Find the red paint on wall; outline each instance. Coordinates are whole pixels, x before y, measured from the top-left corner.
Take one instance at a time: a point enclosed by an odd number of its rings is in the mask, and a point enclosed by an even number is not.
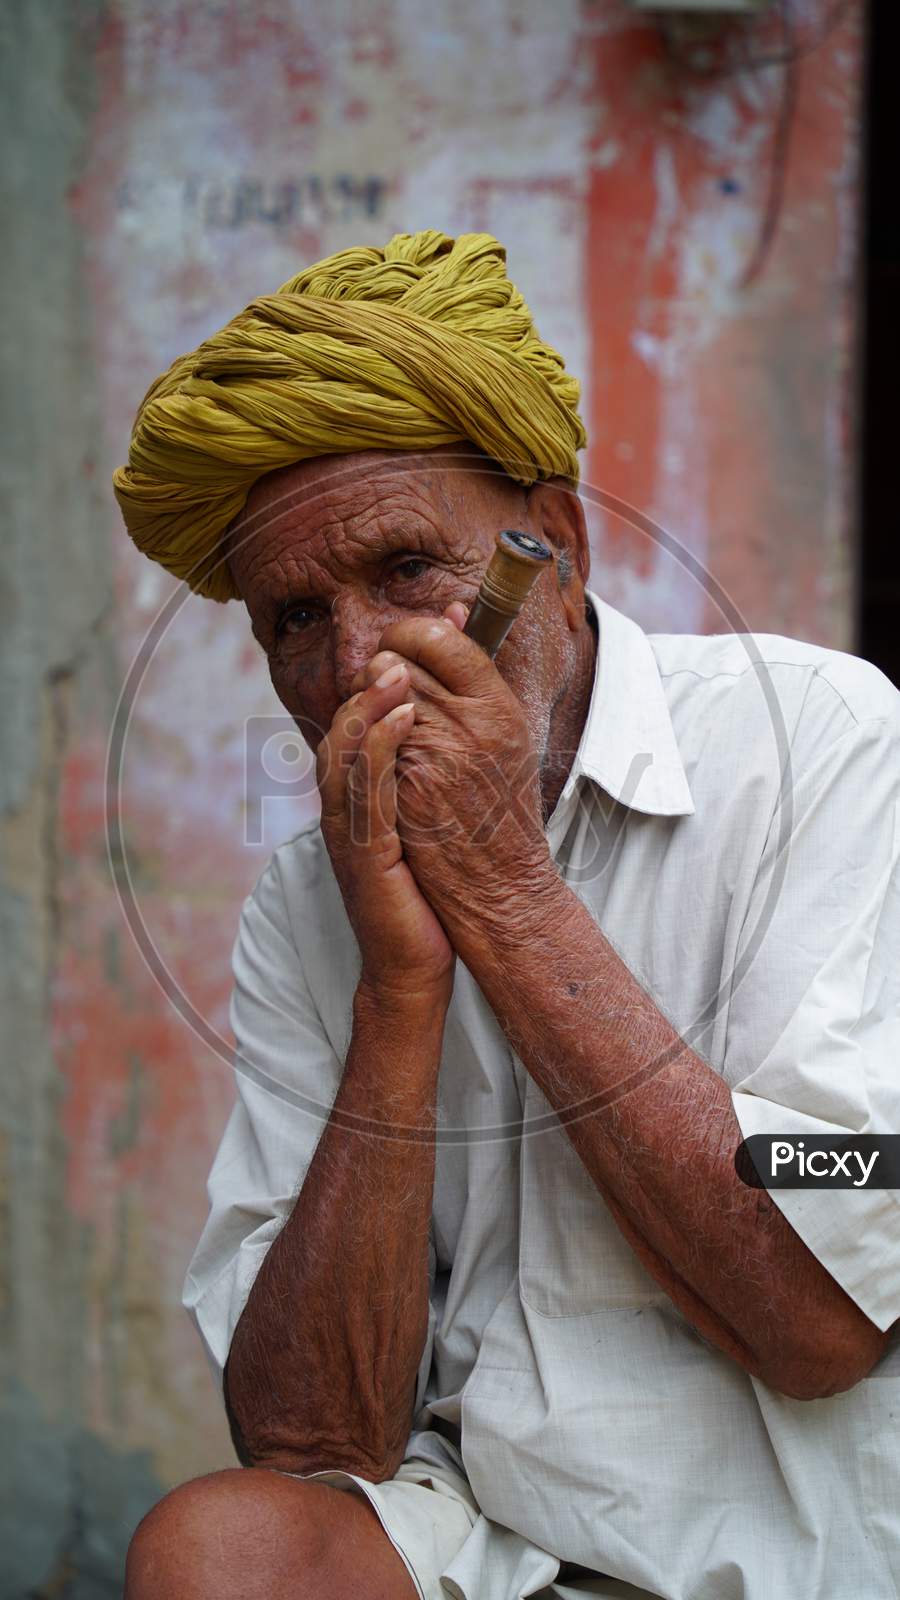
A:
[[[149,380],[256,292],[332,249],[382,239],[395,227],[493,228],[497,214],[559,218],[561,238],[537,239],[538,289],[552,306],[557,258],[579,240],[589,413],[585,480],[658,519],[707,563],[754,624],[842,643],[847,596],[834,598],[836,553],[846,536],[846,468],[859,29],[853,13],[803,67],[782,221],[764,275],[745,292],[734,287],[756,239],[767,187],[779,74],[702,83],[671,65],[656,26],[611,0],[588,2],[537,95],[528,70],[510,75],[501,102],[474,103],[457,73],[406,74],[400,12],[387,3],[363,8],[350,28],[313,3],[300,18],[279,4],[183,4],[107,9],[96,47],[96,100],[89,166],[68,197],[83,238],[107,439],[97,451],[104,474],[123,458],[130,419]],[[172,1474],[197,1433],[221,1450],[218,1409],[196,1342],[177,1303],[178,1280],[205,1217],[204,1178],[233,1094],[228,1070],[177,1015],[132,941],[108,874],[103,809],[109,705],[99,707],[72,748],[62,773],[60,834],[62,951],[53,996],[72,1207],[92,1240],[85,1293],[92,1307],[95,1425],[122,1440],[107,1382],[109,1298],[122,1251],[146,1250],[150,1283],[121,1337],[127,1344],[154,1315],[168,1331],[145,1342],[179,1357],[134,1403],[130,1437],[162,1452],[173,1437]],[[163,965],[203,1015],[226,1037],[230,950],[241,900],[266,852],[243,848],[241,721],[258,706],[246,684],[265,684],[265,665],[235,611],[195,604],[162,645],[138,705],[124,782],[126,843],[140,903]],[[378,206],[265,226],[232,202],[237,184],[315,177],[323,186],[349,168],[362,193],[371,174],[384,184]],[[672,628],[686,624],[659,581],[660,556],[648,539],[610,516],[603,522],[599,583],[624,586],[637,620],[645,603]],[[171,585],[132,556],[110,498],[110,541],[117,553],[115,637],[121,680]],[[533,70],[548,47],[545,14],[522,7],[509,14],[508,42]],[[555,165],[545,159],[544,133],[558,141],[570,105],[577,134]],[[424,196],[416,186],[426,138],[438,129],[429,153],[439,177]],[[689,621],[721,628],[723,619],[701,609]],[[452,20],[433,13],[422,26],[452,32]],[[191,1409],[176,1413],[188,1369]],[[227,191],[219,207],[199,203],[220,185]],[[160,103],[147,143],[147,99]],[[163,185],[157,209],[145,199],[151,185]]]
[[[740,282],[764,231],[784,79],[779,69],[714,76],[694,73],[668,56],[654,23],[622,23],[589,38],[596,123],[590,156],[584,283],[589,315],[593,404],[585,480],[647,512],[690,546],[695,538],[683,515],[708,532],[697,553],[753,625],[827,639],[836,613],[823,604],[822,565],[827,525],[846,529],[847,428],[851,390],[838,352],[852,312],[852,279],[845,270],[854,248],[852,205],[859,77],[859,19],[852,11],[799,70],[799,94],[788,145],[785,193],[772,243],[758,279],[744,288]],[[604,558],[649,578],[657,556],[647,539],[616,518],[606,519]],[[700,446],[686,462],[667,465],[675,418],[683,417]],[[704,624],[713,630],[728,625],[711,603]]]

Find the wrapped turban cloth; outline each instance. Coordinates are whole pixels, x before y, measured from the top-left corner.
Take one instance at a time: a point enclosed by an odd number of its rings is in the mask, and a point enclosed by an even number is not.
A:
[[[112,484],[129,533],[139,548],[202,594],[223,602],[237,595],[221,551],[221,537],[242,508],[253,482],[272,470],[316,456],[370,449],[417,451],[464,440],[475,444],[523,485],[559,474],[576,483],[584,430],[577,410],[579,386],[556,351],[540,340],[523,297],[506,276],[505,250],[492,236],[479,233],[450,238],[437,231],[395,235],[384,248],[344,249],[290,279],[274,294],[258,298],[194,351],[176,360],[149,388],[134,422],[127,465],[115,471]]]

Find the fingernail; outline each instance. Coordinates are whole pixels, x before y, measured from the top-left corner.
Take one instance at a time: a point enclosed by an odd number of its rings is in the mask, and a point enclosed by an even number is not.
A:
[[[406,669],[402,664],[395,664],[390,667],[376,679],[375,686],[381,689],[383,689],[398,683],[405,673]]]
[[[414,703],[408,702],[398,706],[385,716],[384,723],[399,721],[409,713],[414,711]]]

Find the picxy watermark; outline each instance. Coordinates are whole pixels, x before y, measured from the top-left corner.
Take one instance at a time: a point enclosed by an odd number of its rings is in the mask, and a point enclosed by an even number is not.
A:
[[[752,1135],[739,1146],[735,1158],[736,1169],[741,1179],[751,1187],[771,1189],[891,1189],[900,1187],[900,1134],[869,1134],[838,1135]]]

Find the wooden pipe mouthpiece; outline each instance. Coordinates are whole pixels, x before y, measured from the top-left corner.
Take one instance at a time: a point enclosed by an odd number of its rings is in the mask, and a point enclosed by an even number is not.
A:
[[[533,535],[518,530],[506,529],[497,534],[497,544],[468,617],[463,631],[484,649],[490,659],[494,658],[522,607],[537,576],[553,559],[553,552]]]

